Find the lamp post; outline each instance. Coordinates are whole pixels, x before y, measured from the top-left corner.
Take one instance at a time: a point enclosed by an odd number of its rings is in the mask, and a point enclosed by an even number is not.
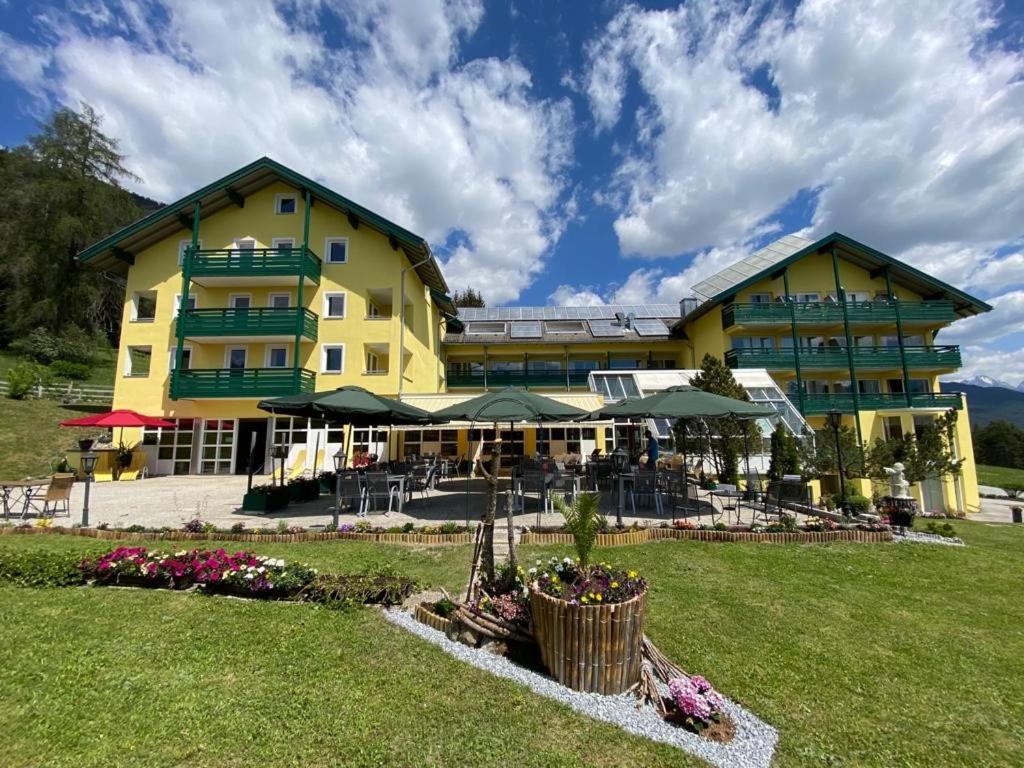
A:
[[[94,470],[99,456],[90,450],[89,450],[81,456],[81,467],[85,477],[85,491],[82,514],[82,527],[88,527],[89,523],[89,512],[90,490]]]
[[[345,463],[345,455],[340,447],[339,449],[333,456],[335,475],[336,494],[335,503],[333,510],[333,524],[336,531],[339,524],[341,492],[340,489],[341,479],[340,475]]]
[[[840,510],[844,518],[849,516],[849,510],[846,497],[845,480],[845,469],[840,436],[840,430],[842,418],[841,412],[836,409],[830,409],[827,414],[829,424],[834,431],[837,456],[837,465],[839,477]]]

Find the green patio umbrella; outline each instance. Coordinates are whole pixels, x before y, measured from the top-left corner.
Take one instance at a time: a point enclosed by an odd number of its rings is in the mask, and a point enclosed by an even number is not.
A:
[[[574,421],[586,416],[587,412],[581,409],[523,389],[510,387],[503,390],[487,393],[434,412],[433,416],[446,421],[464,420],[484,422],[533,422]]]

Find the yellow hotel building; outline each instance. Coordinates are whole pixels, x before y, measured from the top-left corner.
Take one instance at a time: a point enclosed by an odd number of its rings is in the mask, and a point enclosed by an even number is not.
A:
[[[489,389],[520,385],[585,408],[687,382],[706,352],[725,359],[754,401],[771,405],[794,434],[821,427],[827,411],[838,409],[865,445],[890,434],[907,432],[951,408],[958,413],[955,449],[964,462],[962,475],[914,487],[924,508],[970,510],[978,507],[978,491],[965,398],[939,392],[938,377],[960,367],[960,350],[936,339],[943,327],[965,316],[990,310],[987,304],[841,234],[814,241],[788,235],[695,287],[677,304],[593,307],[507,307],[456,310],[438,264],[424,239],[269,158],[263,158],[155,212],[82,251],[81,262],[124,276],[126,288],[114,405],[173,420],[177,428],[140,433],[153,474],[244,473],[251,448],[266,460],[275,446],[287,446],[290,462],[320,465],[342,445],[343,429],[306,420],[270,417],[255,406],[259,399],[355,384],[433,410]],[[354,430],[353,449],[385,455],[434,454],[465,458],[494,436],[491,425],[454,424],[435,429],[398,431],[392,440],[385,430]],[[503,434],[510,453],[582,453],[613,448],[620,436],[612,423],[517,429]],[[658,436],[668,437],[669,424],[649,423]]]

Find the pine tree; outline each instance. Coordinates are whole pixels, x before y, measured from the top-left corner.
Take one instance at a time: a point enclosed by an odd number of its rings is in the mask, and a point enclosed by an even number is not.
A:
[[[483,295],[469,286],[463,292],[456,291],[453,296],[453,302],[456,307],[475,308],[482,308],[486,306]]]
[[[795,438],[780,421],[776,426],[771,436],[770,443],[770,460],[767,475],[772,480],[781,480],[784,475],[800,474],[800,464],[798,446]]]
[[[79,113],[63,107],[24,145],[3,153],[0,168],[6,181],[0,188],[0,238],[7,253],[0,263],[0,287],[4,296],[0,312],[0,343],[28,335],[33,330],[59,335],[68,334],[88,337],[102,331],[113,341],[118,336],[124,285],[104,274],[78,266],[75,257],[82,248],[138,218],[142,212],[132,195],[118,185],[135,178],[124,165],[124,157],[118,153],[116,140],[101,133],[101,117],[85,103]]]

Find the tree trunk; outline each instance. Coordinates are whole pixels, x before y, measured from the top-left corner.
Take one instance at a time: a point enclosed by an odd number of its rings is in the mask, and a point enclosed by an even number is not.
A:
[[[494,550],[494,526],[496,517],[498,493],[498,478],[501,462],[501,439],[496,439],[493,444],[490,472],[484,468],[482,462],[478,466],[489,487],[489,494],[482,522],[483,536],[481,555],[482,566],[486,580],[490,583],[494,583],[495,573]]]
[[[507,498],[506,512],[507,518],[508,557],[510,568],[510,573],[515,574],[518,566],[514,538],[515,534],[514,517],[514,506],[515,500],[514,495],[514,491],[507,491]]]

